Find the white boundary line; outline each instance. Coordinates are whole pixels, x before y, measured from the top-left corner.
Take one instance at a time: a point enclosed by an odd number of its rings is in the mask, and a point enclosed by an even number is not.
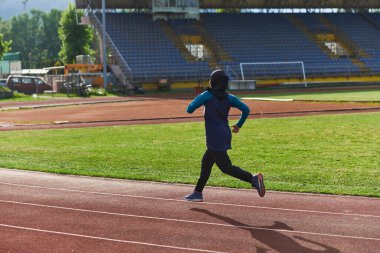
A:
[[[251,100],[266,101],[270,101],[287,102],[292,102],[295,100],[291,98],[290,99],[280,98],[272,98],[268,97],[264,98],[258,97],[243,97],[240,99],[245,100]]]
[[[249,208],[262,209],[278,211],[297,212],[309,213],[318,214],[339,215],[346,216],[352,216],[372,218],[380,218],[380,215],[359,214],[347,213],[330,212],[324,211],[319,211],[299,209],[279,208],[259,206],[238,204],[221,203],[213,202],[198,202],[199,204],[206,205],[214,205],[227,206]],[[174,199],[154,197],[142,196],[137,195],[121,194],[100,192],[90,191],[77,190],[58,188],[47,187],[19,184],[0,182],[0,184],[20,187],[24,187],[42,189],[59,191],[80,193],[111,196],[126,197],[135,198],[157,200],[179,202],[192,203],[185,200]]]
[[[39,229],[26,227],[10,225],[6,224],[0,224],[0,227],[4,227],[9,228],[18,229],[36,232],[40,232],[53,234],[71,236],[83,238],[100,240],[107,241],[123,243],[132,244],[133,244],[156,247],[173,249],[189,251],[201,252],[214,253],[226,253],[224,252],[218,251],[214,251],[199,249],[191,248],[187,248],[172,246],[149,243],[134,241],[115,239],[85,235],[81,234],[70,233],[55,231]]]
[[[18,176],[21,174],[34,174],[48,176],[54,178],[56,177],[61,179],[65,177],[69,178],[84,179],[97,180],[109,182],[125,182],[136,183],[140,184],[143,183],[174,186],[185,186],[189,187],[189,184],[181,183],[173,183],[142,180],[123,179],[117,178],[99,177],[87,176],[83,175],[63,174],[57,174],[46,172],[18,169],[0,168],[0,172],[3,171],[9,173],[14,173]],[[302,192],[280,191],[275,191],[267,190],[266,192],[281,194],[291,195],[298,196],[314,196],[332,198],[338,198],[361,199],[366,199],[371,200],[380,199],[379,197],[371,197],[355,195],[350,195],[328,194],[318,193]],[[231,188],[219,186],[206,186],[206,188],[213,189],[218,189],[236,191],[251,191],[251,189],[239,188]]]
[[[226,227],[239,228],[256,230],[273,231],[286,233],[299,234],[314,235],[332,237],[354,239],[367,240],[376,241],[380,241],[380,238],[362,237],[356,236],[342,235],[322,233],[311,232],[292,230],[278,229],[264,228],[252,226],[247,226],[226,224],[210,222],[205,222],[199,221],[178,219],[157,217],[149,216],[135,215],[119,213],[108,212],[91,210],[74,208],[64,207],[59,206],[45,205],[23,202],[12,201],[0,200],[3,203],[14,204],[31,206],[48,208],[64,210],[73,211],[101,214],[118,216],[145,219],[166,221],[187,223],[217,226]],[[212,251],[205,251],[208,252],[214,252]]]

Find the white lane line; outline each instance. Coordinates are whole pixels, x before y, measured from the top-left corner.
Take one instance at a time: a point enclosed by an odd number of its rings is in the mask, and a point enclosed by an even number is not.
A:
[[[225,227],[240,228],[252,230],[256,230],[273,231],[287,233],[303,234],[312,235],[331,237],[344,238],[355,239],[376,241],[380,241],[380,238],[363,237],[344,235],[332,234],[311,232],[294,230],[275,229],[258,227],[253,226],[237,225],[218,223],[197,221],[193,220],[188,220],[168,218],[149,216],[135,215],[119,213],[108,212],[92,210],[65,207],[48,205],[36,204],[32,203],[12,201],[0,200],[0,202],[5,203],[32,206],[40,207],[57,209],[73,211],[101,214],[119,216],[136,218],[145,219],[166,221],[175,222],[189,223],[194,224],[208,225]]]
[[[249,208],[270,210],[279,211],[296,212],[318,214],[337,215],[348,216],[352,216],[370,218],[380,218],[380,215],[359,214],[351,213],[332,212],[298,209],[279,208],[260,206],[249,205],[237,204],[224,203],[210,202],[197,202],[198,204],[203,205],[216,205],[223,206],[238,207]],[[99,195],[113,196],[124,197],[145,199],[178,202],[192,203],[185,200],[174,199],[154,197],[135,195],[124,194],[110,193],[90,191],[77,190],[58,188],[46,187],[29,185],[0,182],[0,184],[12,186],[42,189],[59,191],[81,193]]]
[[[126,179],[110,178],[94,177],[81,175],[59,174],[53,174],[44,172],[24,170],[0,168],[0,172],[4,174],[12,174],[10,175],[5,175],[13,177],[14,175],[21,178],[29,175],[34,176],[57,177],[61,179],[66,178],[83,179],[87,179],[95,181],[99,181],[116,182],[130,183],[144,184],[144,183],[149,184],[171,186],[177,186],[181,187],[185,186],[189,186],[188,184],[174,183],[170,183],[150,181],[136,180]],[[270,193],[281,194],[299,196],[314,196],[332,198],[354,199],[352,200],[359,199],[374,200],[376,197],[359,196],[341,195],[325,194],[319,193],[297,192],[278,191],[274,191],[266,190]],[[249,189],[227,188],[223,187],[213,186],[208,186],[208,188],[213,189],[220,189],[234,191],[252,191]],[[25,175],[19,175],[23,173]]]
[[[4,227],[9,228],[24,230],[36,232],[40,232],[52,234],[71,236],[83,238],[101,240],[115,242],[131,244],[135,244],[139,245],[157,247],[162,248],[166,248],[180,250],[200,252],[215,253],[225,253],[227,252],[215,251],[207,250],[192,248],[188,248],[180,247],[165,245],[150,243],[149,243],[134,241],[115,239],[102,237],[92,236],[80,234],[70,233],[55,231],[40,229],[26,227],[10,225],[6,224],[0,224],[0,227]]]
[[[272,98],[266,97],[268,98],[260,97],[243,97],[240,99],[245,100],[253,100],[266,101],[270,101],[287,102],[292,102],[295,100],[292,98]]]

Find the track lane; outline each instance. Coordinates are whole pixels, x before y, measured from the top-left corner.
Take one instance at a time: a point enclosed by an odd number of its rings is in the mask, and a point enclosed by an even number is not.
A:
[[[38,104],[32,105],[33,110],[12,110],[0,112],[2,117],[0,121],[0,131],[43,129],[51,129],[108,126],[114,125],[149,124],[203,121],[203,115],[202,110],[199,110],[190,115],[186,113],[186,108],[191,99],[189,98],[163,98],[159,99],[147,98],[139,100],[109,101],[113,103],[75,104],[70,106],[46,107],[39,107]],[[283,117],[326,114],[372,112],[376,112],[380,111],[379,103],[370,104],[366,103],[356,103],[308,102],[297,101],[293,102],[251,101],[246,101],[247,105],[251,108],[250,118],[260,118]],[[232,107],[230,115],[233,120],[240,115],[240,111]],[[62,124],[56,124],[53,122],[62,122]]]
[[[62,192],[62,194],[73,192],[84,193],[95,195],[130,197],[151,199],[158,198],[168,199],[179,202],[183,202],[183,196],[193,190],[194,185],[175,185],[163,183],[97,178],[51,174],[41,172],[0,169],[0,186],[13,185],[17,187],[25,187],[24,191],[27,192],[34,188],[45,190],[53,190]],[[344,196],[316,194],[302,194],[296,193],[274,192],[268,191],[268,195],[263,198],[257,198],[257,194],[254,190],[221,188],[215,187],[206,187],[205,196],[208,205],[232,206],[232,207],[240,205],[250,208],[267,209],[280,209],[284,211],[289,210],[304,212],[322,212],[344,214],[350,215],[355,214],[366,215],[380,217],[379,199],[375,198]]]
[[[232,227],[228,223],[221,221],[220,217],[228,217],[238,220],[236,223],[245,224],[255,224],[253,225],[240,225],[237,227],[252,228],[258,228],[264,224],[272,225],[273,220],[286,220],[288,224],[292,226],[292,233],[307,234],[322,234],[326,236],[346,238],[376,240],[380,241],[380,234],[376,229],[379,224],[378,219],[370,218],[354,218],[354,221],[346,217],[330,217],[326,215],[322,215],[323,221],[320,221],[321,215],[304,215],[301,220],[298,216],[295,220],[293,213],[287,213],[279,215],[275,212],[262,213],[256,212],[254,218],[249,210],[240,210],[236,213],[233,209],[225,210],[221,210],[218,208],[208,208],[197,205],[196,207],[180,206],[179,208],[174,206],[169,206],[159,203],[151,203],[156,208],[147,212],[143,212],[145,207],[143,207],[137,203],[126,204],[122,211],[118,211],[113,208],[107,211],[106,208],[96,210],[93,206],[73,207],[61,205],[40,204],[33,202],[24,202],[18,201],[0,200],[1,205],[17,205],[26,208],[43,208],[54,209],[58,211],[68,211],[99,215],[104,215],[113,216],[116,218],[130,218],[168,222],[173,222],[193,224],[199,224],[226,227]],[[134,210],[130,210],[129,205],[137,206]],[[304,220],[308,221],[306,225],[312,228],[305,228]],[[209,217],[203,215],[199,216],[198,213],[203,213],[209,215]]]
[[[304,250],[298,252],[319,252],[318,250],[328,249],[330,253],[337,249],[343,252],[356,252],[364,245],[372,253],[379,244],[378,238],[379,216],[364,216],[360,213],[348,215],[344,212],[332,214],[321,212],[311,213],[282,209],[267,209],[259,208],[272,202],[285,204],[284,196],[289,196],[290,200],[304,197],[311,198],[332,199],[330,203],[347,202],[369,203],[377,207],[380,203],[378,199],[315,195],[306,195],[278,193],[269,193],[267,198],[261,199],[252,195],[252,191],[215,188],[206,188],[210,199],[216,198],[219,202],[218,196],[223,196],[222,201],[229,201],[231,205],[222,205],[226,202],[201,203],[197,204],[182,201],[183,194],[189,191],[192,186],[162,184],[142,182],[96,179],[80,177],[71,177],[20,171],[0,170],[1,180],[9,181],[0,185],[0,202],[2,217],[1,224],[53,231],[60,224],[65,224],[68,233],[96,233],[88,235],[121,240],[143,242],[148,238],[154,243],[166,245],[175,242],[174,247],[190,246],[200,249],[234,252],[255,252],[264,249],[268,252],[297,252],[292,250]],[[121,224],[128,224],[134,228],[130,234]],[[280,251],[282,243],[286,243],[290,248]],[[25,183],[34,183],[37,187],[25,186]],[[38,221],[32,219],[36,217],[47,217]],[[168,196],[168,199],[159,198],[160,195]],[[156,235],[166,235],[163,239]],[[345,205],[341,211],[348,210]],[[111,230],[108,235],[104,229]],[[15,210],[22,210],[17,215]],[[140,233],[147,230],[151,231],[148,233]],[[281,202],[276,197],[282,197]],[[23,230],[27,234],[32,232]],[[186,241],[190,237],[190,242]]]
[[[14,252],[33,253],[37,252],[41,253],[80,252],[80,253],[87,252],[126,252],[130,253],[137,252],[156,252],[160,253],[173,252],[195,252],[218,253],[223,253],[199,249],[182,248],[156,244],[151,244],[142,242],[121,240],[109,238],[99,237],[55,231],[51,231],[25,227],[0,224],[0,230],[2,241],[0,245],[0,252]],[[24,238],[23,239],[20,244],[20,237]]]
[[[280,252],[317,252],[314,245],[318,245],[332,252],[338,252],[334,248],[337,242],[351,245],[354,250],[349,252],[358,252],[358,247],[364,243],[367,247],[367,252],[376,252],[379,240],[371,238],[334,236],[327,234],[302,232],[295,230],[285,222],[275,221],[271,226],[252,226],[242,223],[236,219],[200,208],[192,208],[192,211],[203,213],[211,217],[226,221],[228,225],[224,225],[208,222],[183,222],[176,220],[148,219],[140,217],[115,217],[109,214],[97,213],[88,214],[77,210],[57,209],[53,207],[34,206],[22,207],[22,213],[14,212],[12,216],[7,216],[0,218],[0,225],[4,218],[9,223],[22,223],[24,228],[29,228],[37,232],[47,232],[64,235],[76,236],[81,235],[86,238],[101,239],[107,238],[113,241],[123,241],[129,243],[163,245],[167,247],[180,249],[188,247],[191,249],[213,247],[212,251],[245,252],[252,252],[246,249],[258,246],[260,241],[266,242],[267,246],[271,245],[267,237],[280,238],[288,244],[293,245],[289,250]],[[302,247],[295,240],[311,241],[314,247]],[[14,210],[13,204],[7,205],[1,204],[2,210]],[[42,219],[32,219],[38,214]],[[141,237],[146,240],[141,242]],[[287,244],[282,246],[287,249]],[[334,244],[328,244],[332,240]]]

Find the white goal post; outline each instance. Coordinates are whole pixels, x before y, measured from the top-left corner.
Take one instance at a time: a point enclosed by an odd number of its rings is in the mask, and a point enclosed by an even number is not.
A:
[[[250,78],[247,80],[247,69],[245,73],[244,71],[244,67],[250,65],[254,68],[260,72],[258,72],[256,74],[252,71],[250,71],[254,73],[249,73],[254,76],[265,75],[265,72],[269,71],[268,75],[274,75],[278,74],[279,75],[287,73],[288,75],[290,74],[294,74],[297,72],[303,76],[299,77],[303,79],[304,86],[307,87],[306,75],[303,61],[291,61],[289,62],[252,62],[240,63],[240,69],[243,82],[244,81],[252,80]],[[297,65],[296,69],[293,67]],[[292,68],[291,66],[292,64],[293,66]]]

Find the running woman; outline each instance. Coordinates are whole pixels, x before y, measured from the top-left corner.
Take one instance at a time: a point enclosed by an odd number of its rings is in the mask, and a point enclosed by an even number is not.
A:
[[[205,107],[204,114],[206,134],[206,139],[207,149],[204,154],[202,159],[200,176],[194,190],[191,194],[184,196],[187,201],[203,202],[203,190],[209,178],[214,162],[218,167],[224,173],[249,183],[257,190],[260,197],[265,195],[264,177],[261,173],[254,175],[236,166],[232,165],[231,161],[226,151],[231,149],[231,143],[232,135],[228,120],[229,111],[231,107],[238,108],[242,113],[238,122],[232,126],[232,133],[238,134],[248,116],[250,111],[249,107],[241,101],[235,96],[226,92],[229,82],[229,78],[223,70],[218,69],[211,73],[209,82],[210,86],[207,90],[199,95],[188,105],[187,112],[192,113],[197,109],[203,105]]]

